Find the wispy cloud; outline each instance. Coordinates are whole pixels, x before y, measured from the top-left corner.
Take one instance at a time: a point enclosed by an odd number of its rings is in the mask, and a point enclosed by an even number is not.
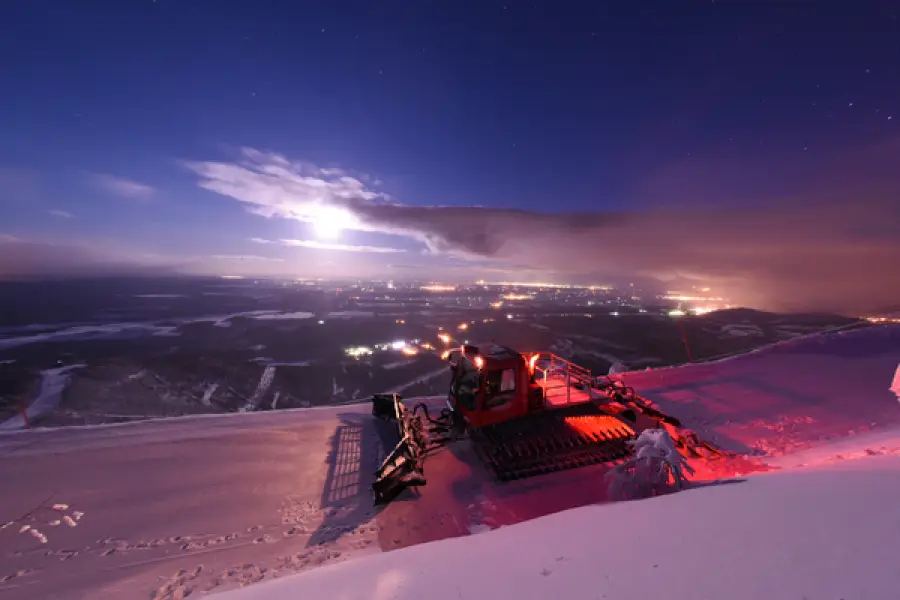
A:
[[[280,242],[287,246],[326,250],[368,253],[401,253],[406,250],[390,247],[359,245],[351,245],[323,242],[311,240],[284,239]]]
[[[275,240],[253,237],[249,241],[259,244],[267,245],[274,244],[293,247],[301,247],[314,249],[369,253],[400,253],[407,251],[404,249],[380,246],[358,245],[353,245],[323,242],[314,240],[285,239]]]
[[[73,214],[69,212],[63,210],[55,209],[51,209],[46,212],[50,215],[59,218],[67,219],[71,219],[75,218]]]
[[[269,262],[285,262],[284,258],[267,257],[255,255],[213,255],[212,258],[219,260],[246,261]]]
[[[109,193],[122,197],[138,200],[148,200],[154,196],[155,190],[151,186],[128,179],[107,174],[88,173],[88,177],[92,184],[101,189]]]
[[[0,233],[0,243],[11,243],[20,241],[19,238],[10,234]]]
[[[198,186],[244,203],[251,212],[266,217],[277,217],[309,222],[338,222],[341,229],[369,231],[382,231],[376,224],[366,222],[358,216],[354,208],[365,205],[383,205],[391,203],[391,197],[366,185],[370,177],[363,175],[355,176],[342,169],[319,167],[306,161],[291,161],[280,155],[244,147],[237,163],[229,163],[208,161],[191,161],[184,164],[199,177]]]

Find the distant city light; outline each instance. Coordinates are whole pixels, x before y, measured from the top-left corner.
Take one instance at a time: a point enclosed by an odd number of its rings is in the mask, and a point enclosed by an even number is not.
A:
[[[533,299],[533,295],[523,294],[519,294],[512,293],[501,296],[505,300],[509,300],[513,301],[520,300],[528,300]]]
[[[407,342],[404,340],[395,340],[397,341],[393,341],[390,345],[391,349],[396,350],[402,350],[407,347]]]
[[[364,356],[372,355],[373,352],[371,348],[363,346],[359,346],[355,347],[346,348],[344,351],[347,356],[354,358],[360,358]]]
[[[447,334],[442,333],[437,337],[445,344],[449,344],[451,340],[451,337]]]
[[[725,300],[720,297],[712,297],[689,295],[677,293],[671,293],[671,292],[662,297],[666,299],[683,302],[699,301],[714,302],[721,302]]]
[[[900,323],[900,317],[867,317],[866,320],[872,323],[880,323],[878,324],[887,323]]]
[[[670,310],[667,314],[672,317],[680,316],[684,316],[685,312],[683,310],[677,309],[673,309],[675,310]]]
[[[402,353],[407,356],[414,356],[418,354],[418,349],[417,349],[413,347],[405,347],[403,348],[402,349]]]
[[[317,324],[322,325],[326,322],[323,320],[318,320]]]
[[[430,285],[421,286],[419,289],[423,291],[438,292],[445,292],[456,291],[457,287],[452,285],[447,285],[434,284]]]
[[[462,323],[458,326],[458,330],[463,331],[467,330],[468,328],[468,323]]]

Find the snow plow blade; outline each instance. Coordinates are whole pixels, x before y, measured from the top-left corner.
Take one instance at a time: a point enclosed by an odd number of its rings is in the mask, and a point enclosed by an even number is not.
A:
[[[373,396],[372,415],[379,419],[396,422],[399,435],[399,441],[376,472],[372,488],[374,492],[376,505],[383,504],[391,501],[407,488],[425,485],[427,481],[424,475],[423,465],[427,442],[419,419],[415,417],[404,407],[399,394],[382,394]]]
[[[635,438],[635,430],[623,421],[603,411],[595,403],[585,403],[544,411],[473,430],[471,436],[478,455],[500,481],[507,481],[598,464],[619,462],[630,454],[630,448],[626,442]]]

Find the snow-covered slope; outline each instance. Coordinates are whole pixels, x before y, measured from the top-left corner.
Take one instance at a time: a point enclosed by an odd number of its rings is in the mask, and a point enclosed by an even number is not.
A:
[[[476,600],[488,598],[592,600],[605,598],[620,600],[789,600],[803,599],[886,600],[897,597],[900,584],[896,558],[900,553],[900,514],[895,505],[900,492],[900,457],[880,457],[822,469],[765,475],[648,500],[578,508],[481,535],[444,541],[330,566],[221,595],[221,600],[292,600],[296,598],[355,600]]]
[[[383,451],[382,433],[366,404],[317,409],[193,417],[109,426],[0,433],[0,524],[12,520],[15,524],[0,531],[0,590],[4,599],[135,598],[175,599],[191,591],[191,597],[373,552],[393,550],[497,528],[608,500],[601,466],[503,484],[494,483],[465,443],[438,453],[425,463],[429,483],[417,494],[376,511],[372,509],[369,482]],[[900,449],[900,439],[890,428],[900,427],[900,404],[889,389],[900,359],[900,327],[884,327],[786,344],[719,363],[630,374],[627,381],[689,424],[726,442],[771,451],[763,460],[785,467],[863,457],[856,465],[895,464],[873,454],[891,454]],[[654,532],[667,520],[708,518],[718,504],[691,508],[708,496],[758,489],[767,506],[781,507],[782,475],[765,475],[758,481],[696,490],[663,499],[603,508],[614,511],[670,506],[643,517],[618,516],[634,537],[649,522]],[[883,494],[896,492],[879,486],[880,475],[853,473],[836,478],[844,489],[849,481],[874,499],[855,523],[875,516]],[[610,535],[625,535],[617,527],[608,532],[598,524],[591,558],[598,570],[609,555],[598,550]],[[831,478],[815,480],[816,494],[849,499],[855,488],[831,491]],[[740,475],[751,470],[730,462],[719,472],[701,471],[704,478]],[[743,563],[729,567],[742,577],[766,577],[755,570],[764,563]],[[559,578],[566,561],[559,566],[539,566],[538,580]],[[676,538],[686,544],[699,525],[689,521]],[[494,565],[518,564],[498,549]],[[615,552],[629,557],[643,551],[621,545]],[[809,520],[820,504],[806,496]],[[453,572],[457,580],[471,579],[464,568]],[[56,503],[67,505],[65,514],[49,507]],[[590,521],[599,509],[583,509]],[[873,597],[850,593],[845,599]],[[48,538],[44,545],[31,529]],[[755,495],[744,504],[762,502]],[[819,530],[835,526],[825,520]],[[523,551],[520,561],[533,560]]]
[[[731,450],[772,456],[792,452],[870,430],[900,425],[900,404],[889,388],[900,359],[900,326],[885,326],[860,329],[825,335],[815,335],[784,342],[737,357],[711,363],[630,373],[623,377],[627,383],[706,437]]]

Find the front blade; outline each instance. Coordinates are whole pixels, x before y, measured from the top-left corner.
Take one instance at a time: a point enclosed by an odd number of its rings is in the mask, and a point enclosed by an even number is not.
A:
[[[404,436],[377,471],[372,486],[375,496],[375,504],[377,505],[389,502],[395,498],[403,491],[409,487],[422,486],[427,483],[421,465],[421,461],[416,458],[420,453],[420,449],[413,447],[417,443],[409,436]]]

